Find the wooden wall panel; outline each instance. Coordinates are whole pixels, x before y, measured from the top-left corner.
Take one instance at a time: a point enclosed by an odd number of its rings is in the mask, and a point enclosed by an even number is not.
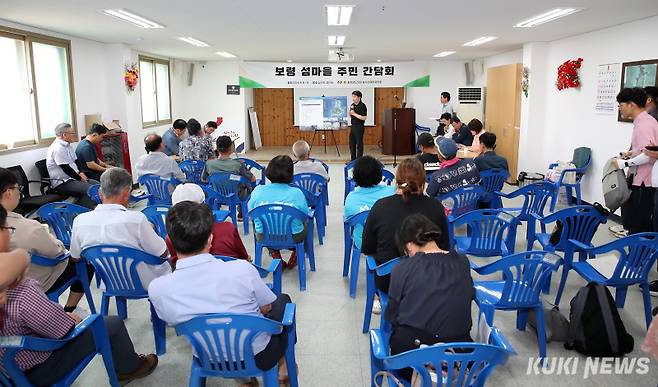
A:
[[[258,117],[263,146],[289,146],[299,139],[304,139],[310,142],[313,136],[313,132],[300,132],[298,128],[294,126],[294,114],[293,110],[294,98],[294,90],[290,88],[265,88],[254,90],[254,104]],[[384,109],[399,106],[394,97],[398,95],[402,99],[404,95],[404,88],[398,88],[375,88],[375,105],[373,110],[372,101],[364,101],[368,107],[368,115],[375,114],[374,120],[375,126],[367,127],[364,139],[365,145],[378,145],[381,141],[383,115]],[[339,145],[348,145],[349,130],[335,131],[336,139]],[[316,139],[316,144],[321,144],[319,135]],[[333,144],[330,138],[328,144]]]

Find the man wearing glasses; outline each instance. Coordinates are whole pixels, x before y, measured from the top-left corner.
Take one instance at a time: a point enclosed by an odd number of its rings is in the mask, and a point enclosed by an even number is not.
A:
[[[61,195],[75,197],[78,204],[91,209],[95,208],[96,203],[88,197],[87,191],[92,184],[99,184],[94,180],[90,180],[84,173],[80,172],[76,163],[77,158],[75,152],[71,146],[72,143],[77,141],[76,132],[69,123],[62,123],[56,126],[55,131],[56,138],[50,146],[47,153],[46,163],[53,190]]]

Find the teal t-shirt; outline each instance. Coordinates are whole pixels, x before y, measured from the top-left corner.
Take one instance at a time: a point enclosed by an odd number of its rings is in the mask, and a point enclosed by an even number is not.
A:
[[[376,201],[382,198],[394,195],[395,193],[395,187],[381,184],[371,187],[358,187],[353,191],[349,193],[345,201],[344,208],[344,217],[346,219],[361,212],[370,210]],[[360,248],[361,246],[363,227],[357,225],[353,231],[353,240],[356,246]]]
[[[252,191],[248,206],[249,210],[262,205],[271,204],[281,204],[291,206],[298,209],[308,215],[309,209],[304,193],[299,189],[286,184],[278,183],[272,183],[264,185],[259,185]],[[304,224],[298,220],[294,220],[292,226],[292,230],[294,234],[298,234],[302,232],[304,228]],[[263,233],[262,225],[259,220],[254,220],[254,227],[257,233]]]

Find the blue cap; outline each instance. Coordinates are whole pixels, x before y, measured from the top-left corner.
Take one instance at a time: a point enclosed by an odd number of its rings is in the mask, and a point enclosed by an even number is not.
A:
[[[457,155],[458,147],[456,143],[453,139],[442,137],[437,137],[436,142],[439,154],[446,160],[451,160]]]

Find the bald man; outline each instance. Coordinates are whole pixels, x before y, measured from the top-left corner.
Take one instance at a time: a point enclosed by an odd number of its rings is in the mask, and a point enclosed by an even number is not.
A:
[[[161,136],[155,133],[150,133],[144,138],[145,147],[147,154],[140,157],[135,166],[136,172],[138,178],[147,174],[152,174],[166,178],[174,178],[180,181],[186,181],[185,175],[181,170],[175,160],[171,157],[167,156],[164,152],[165,147]]]

